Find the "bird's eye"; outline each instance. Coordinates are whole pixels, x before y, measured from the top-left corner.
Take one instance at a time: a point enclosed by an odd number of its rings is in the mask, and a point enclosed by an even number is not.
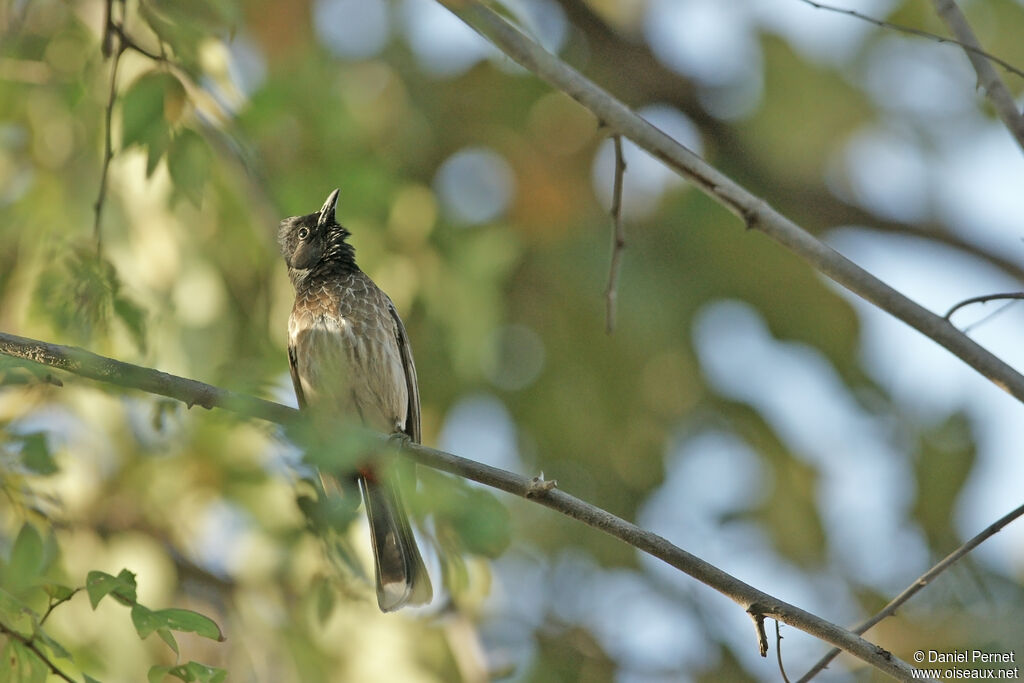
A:
[[[305,227],[302,227],[298,232],[298,237],[301,239],[305,239],[308,237],[309,233],[309,229]]]

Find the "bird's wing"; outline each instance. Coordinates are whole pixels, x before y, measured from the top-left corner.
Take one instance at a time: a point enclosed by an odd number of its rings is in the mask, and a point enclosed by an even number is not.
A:
[[[288,353],[290,373],[298,403],[300,408],[305,408],[306,403],[304,394],[299,377],[298,371],[296,347],[290,344],[288,347]]]
[[[392,302],[388,299],[387,303],[390,314],[394,322],[396,331],[396,338],[399,348],[404,372],[408,395],[408,406],[404,430],[413,442],[419,443],[421,439],[421,414],[417,375],[411,348],[404,325]]]

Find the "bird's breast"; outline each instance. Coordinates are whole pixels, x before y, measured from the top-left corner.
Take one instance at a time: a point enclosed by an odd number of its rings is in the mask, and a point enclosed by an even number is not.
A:
[[[388,433],[405,427],[408,396],[405,375],[395,337],[389,333],[381,320],[356,318],[344,315],[340,311],[311,306],[295,308],[289,320],[289,344],[295,351],[297,376],[307,405],[313,409],[330,411],[359,418],[363,423]]]

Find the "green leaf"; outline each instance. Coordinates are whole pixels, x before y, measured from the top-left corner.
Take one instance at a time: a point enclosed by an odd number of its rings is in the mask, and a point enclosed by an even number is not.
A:
[[[955,547],[959,542],[954,522],[954,517],[962,490],[973,470],[977,457],[977,448],[973,426],[967,413],[955,412],[943,421],[923,431],[914,466],[918,491],[912,512],[933,548]]]
[[[470,486],[462,480],[428,471],[420,472],[422,491],[417,491],[416,508],[433,509],[440,535],[445,537],[448,545],[456,544],[462,551],[490,558],[498,557],[511,543],[511,525],[509,513],[499,500],[488,491]],[[430,503],[419,503],[423,498]]]
[[[226,680],[227,674],[226,670],[208,666],[191,660],[188,664],[173,666],[154,666],[150,668],[147,676],[149,683],[160,683],[167,676],[172,676],[188,683],[221,683]]]
[[[57,641],[43,631],[40,627],[36,626],[33,634],[33,638],[44,643],[51,651],[56,656],[66,659],[72,659],[70,653]]]
[[[150,668],[147,675],[148,683],[161,683],[164,679],[175,667],[164,665],[155,665]]]
[[[150,178],[165,155],[170,141],[170,134],[168,129],[161,127],[157,130],[151,131],[146,144],[147,152],[146,175],[147,179]]]
[[[469,552],[493,559],[501,555],[508,547],[511,542],[511,528],[510,515],[504,505],[490,492],[474,488],[470,494],[468,503],[469,513],[461,516],[456,524],[466,548]]]
[[[74,589],[64,585],[58,584],[42,584],[42,588],[52,600],[59,604],[68,600],[76,593],[78,589]]]
[[[58,469],[50,452],[45,434],[36,432],[24,435],[21,439],[22,444],[21,461],[25,467],[36,474],[47,475],[55,473]]]
[[[168,123],[165,117],[165,101],[169,95],[171,99],[177,98],[183,91],[181,83],[170,73],[163,71],[151,71],[138,79],[122,96],[122,148],[128,148],[134,145],[148,146],[152,141],[167,137]]]
[[[24,523],[21,528],[14,542],[4,576],[6,587],[16,594],[21,590],[35,582],[45,570],[45,560],[43,539],[36,528],[28,523]]]
[[[2,676],[0,680],[15,683],[46,683],[49,672],[49,668],[38,656],[19,641],[11,638],[7,642],[0,657]]]
[[[227,675],[227,671],[223,669],[208,666],[194,661],[191,661],[184,665],[184,669],[192,675],[194,680],[200,683],[221,683],[226,680]]]
[[[128,148],[136,144],[147,149],[146,176],[150,177],[167,151],[171,137],[171,129],[180,119],[187,97],[183,85],[174,75],[164,71],[152,71],[138,79],[122,98],[122,148]]]
[[[105,333],[109,328],[111,316],[115,315],[126,324],[142,347],[142,315],[121,291],[122,284],[114,267],[107,259],[97,255],[94,246],[85,247],[80,245],[65,251],[53,252],[38,279],[33,305],[38,314],[49,320],[59,329],[73,335],[81,342],[90,342],[95,332]]]
[[[5,590],[0,589],[0,614],[7,627],[24,633],[31,632],[36,628],[39,621],[39,615],[35,612],[24,602]]]
[[[335,592],[329,583],[321,577],[316,580],[315,586],[316,594],[316,614],[318,622],[322,627],[327,621],[333,612],[336,602],[336,597]]]
[[[136,604],[136,587],[135,574],[124,568],[116,577],[110,575],[100,571],[90,571],[86,580],[86,588],[93,610],[105,596],[112,593],[121,604],[132,605]]]
[[[87,674],[83,674],[84,679],[84,683],[100,683],[102,682],[92,677]]]
[[[172,633],[167,628],[158,628],[156,631],[157,635],[174,651],[176,655],[180,655],[178,644]]]
[[[132,620],[140,637],[144,639],[152,633],[161,629],[168,629],[181,632],[193,632],[201,636],[214,640],[221,641],[225,639],[216,622],[206,616],[190,610],[174,608],[158,610],[151,610],[139,604],[134,604],[132,610]]]
[[[209,148],[204,140],[196,133],[189,129],[182,129],[171,142],[168,153],[168,169],[175,188],[196,206],[201,204],[204,190],[208,179],[211,161]]]
[[[20,614],[24,612],[30,611],[27,605],[7,591],[0,588],[0,614],[10,617]]]
[[[140,638],[145,639],[152,633],[163,626],[163,623],[153,618],[153,611],[142,605],[137,603],[132,606],[131,613],[132,622]]]
[[[112,302],[114,313],[130,332],[133,340],[140,351],[145,352],[146,344],[145,311],[131,300],[122,296],[115,296]]]

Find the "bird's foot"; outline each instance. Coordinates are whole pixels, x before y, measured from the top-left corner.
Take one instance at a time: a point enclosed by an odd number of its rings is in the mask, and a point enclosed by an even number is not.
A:
[[[389,435],[389,442],[398,449],[405,449],[412,441],[411,437],[407,434],[403,432],[395,432]]]

